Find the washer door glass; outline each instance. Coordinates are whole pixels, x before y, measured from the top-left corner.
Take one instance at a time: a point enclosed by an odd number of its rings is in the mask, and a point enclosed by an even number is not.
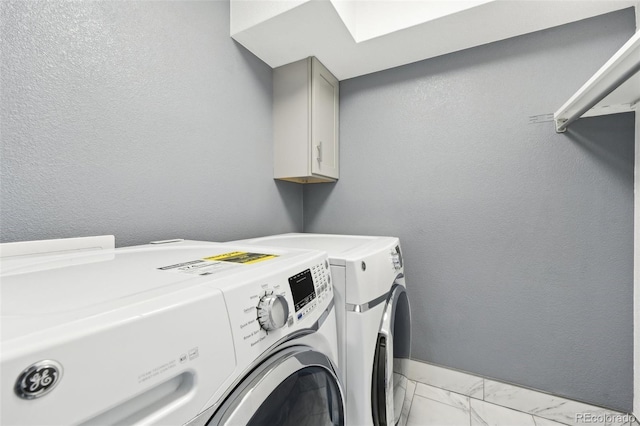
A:
[[[247,426],[279,425],[288,426],[311,425],[315,426],[336,425],[342,425],[338,388],[334,379],[323,369],[319,367],[307,367],[291,375],[275,389],[250,420]]]
[[[407,379],[403,374],[401,367],[403,359],[409,358],[411,342],[410,338],[411,328],[410,309],[407,294],[404,287],[396,284],[392,289],[386,306],[378,335],[374,358],[371,399],[372,407],[372,414],[374,425],[396,425],[399,421],[406,393]]]
[[[257,367],[234,391],[211,419],[207,425],[241,425],[254,426],[277,425],[344,426],[344,406],[343,397],[336,373],[330,360],[323,354],[306,347],[298,346],[282,350]]]

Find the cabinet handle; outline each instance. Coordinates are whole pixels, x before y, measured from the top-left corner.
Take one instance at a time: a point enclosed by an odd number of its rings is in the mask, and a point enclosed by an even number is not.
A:
[[[319,163],[322,162],[322,141],[319,141],[318,145],[317,146],[318,155],[317,156],[317,160]]]

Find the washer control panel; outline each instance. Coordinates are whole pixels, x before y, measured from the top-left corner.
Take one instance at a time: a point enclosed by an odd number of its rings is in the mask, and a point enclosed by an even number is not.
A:
[[[230,280],[222,289],[228,310],[236,347],[241,349],[238,356],[250,356],[251,352],[263,350],[287,335],[301,329],[312,327],[328,308],[333,298],[333,292],[327,257],[314,253],[313,258],[273,272],[266,270],[254,277],[241,280]]]

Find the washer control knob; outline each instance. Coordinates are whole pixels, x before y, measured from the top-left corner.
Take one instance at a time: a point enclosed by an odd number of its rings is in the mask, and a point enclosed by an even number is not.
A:
[[[258,321],[263,329],[267,331],[275,330],[282,327],[286,324],[289,314],[288,304],[284,296],[280,295],[270,294],[264,296],[261,298],[257,308],[258,314]]]

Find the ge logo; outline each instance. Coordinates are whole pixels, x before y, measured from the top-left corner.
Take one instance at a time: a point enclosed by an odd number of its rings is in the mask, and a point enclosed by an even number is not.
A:
[[[18,397],[25,399],[34,399],[42,396],[50,392],[58,383],[62,375],[62,366],[55,361],[49,360],[44,360],[33,364],[24,370],[17,379],[14,390]]]

